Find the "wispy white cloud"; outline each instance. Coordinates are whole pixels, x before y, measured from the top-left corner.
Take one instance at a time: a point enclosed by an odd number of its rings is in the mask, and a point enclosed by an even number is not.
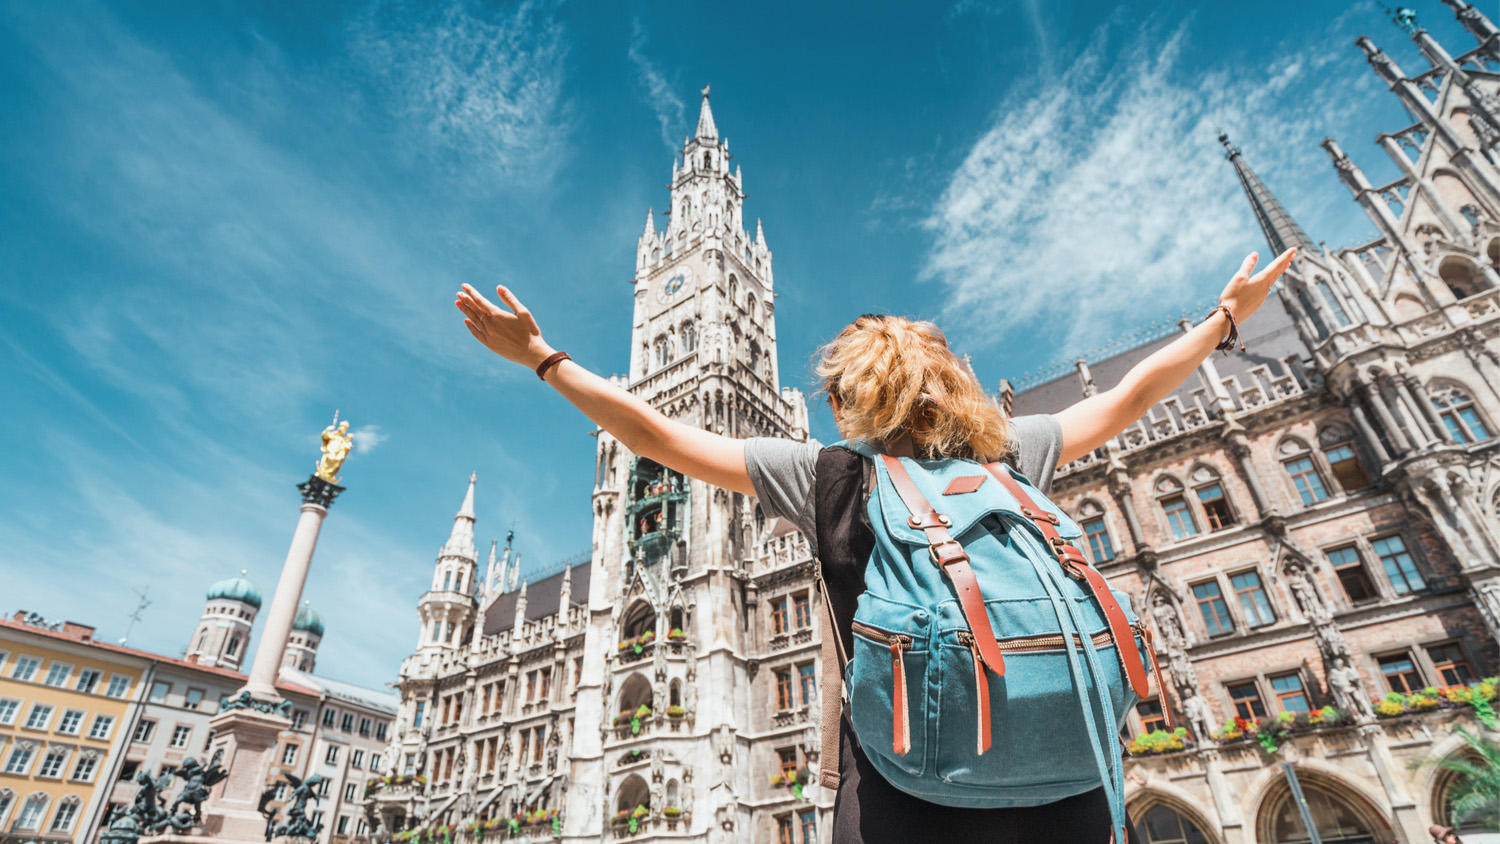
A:
[[[373,424],[367,424],[353,430],[352,434],[354,438],[355,448],[361,452],[367,454],[373,451],[379,446],[390,438],[389,434],[382,432],[381,426]]]
[[[951,176],[924,222],[934,237],[923,275],[947,289],[946,314],[969,348],[993,347],[1022,335],[1046,338],[1062,354],[1085,350],[1134,322],[1181,309],[1215,293],[1246,252],[1267,248],[1246,208],[1215,136],[1226,127],[1262,173],[1290,163],[1316,167],[1317,144],[1340,109],[1354,108],[1359,98],[1327,88],[1346,83],[1315,72],[1334,57],[1343,57],[1344,33],[1327,33],[1306,50],[1291,50],[1257,64],[1187,74],[1178,65],[1193,22],[1189,20],[1168,33],[1144,27],[1123,48],[1111,50],[1122,26],[1106,23],[1070,67],[1033,85],[1017,85]],[[1306,195],[1288,179],[1276,184],[1285,202]]]
[[[632,32],[627,56],[636,70],[636,80],[643,96],[657,118],[663,143],[669,150],[676,151],[681,143],[676,137],[684,129],[685,114],[685,104],[654,62],[645,53],[648,32],[637,17],[632,23]]]
[[[547,179],[559,163],[567,135],[567,111],[562,92],[567,44],[551,3],[522,2],[511,12],[489,11],[467,0],[456,0],[433,7],[395,1],[374,3],[351,27],[353,50],[369,72],[386,84],[393,108],[418,131],[423,144],[458,155],[463,170],[480,163],[506,179]]]

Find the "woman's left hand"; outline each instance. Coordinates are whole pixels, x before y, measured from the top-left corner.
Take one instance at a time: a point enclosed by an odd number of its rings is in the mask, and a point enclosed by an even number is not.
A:
[[[1236,323],[1242,323],[1257,311],[1264,302],[1272,286],[1290,264],[1298,249],[1294,247],[1285,251],[1263,270],[1251,276],[1258,259],[1258,253],[1251,253],[1244,261],[1240,269],[1232,278],[1221,294],[1219,304],[1228,307]]]

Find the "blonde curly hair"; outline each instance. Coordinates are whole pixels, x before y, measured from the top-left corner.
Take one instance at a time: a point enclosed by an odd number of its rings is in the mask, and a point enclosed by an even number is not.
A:
[[[886,443],[910,434],[916,455],[925,458],[958,457],[988,462],[1000,459],[1011,449],[1010,421],[985,393],[968,368],[950,351],[945,335],[935,324],[896,316],[865,314],[843,329],[837,337],[819,350],[815,370],[822,380],[822,389],[838,402],[842,436]]]

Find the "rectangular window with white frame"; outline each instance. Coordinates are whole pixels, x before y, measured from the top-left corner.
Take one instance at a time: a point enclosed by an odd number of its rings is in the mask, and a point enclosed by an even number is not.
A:
[[[153,703],[165,703],[166,699],[172,688],[172,684],[168,682],[159,681],[152,684],[149,696],[149,701]]]
[[[56,707],[46,704],[34,703],[31,708],[26,721],[24,725],[26,729],[39,730],[47,730]]]
[[[75,689],[80,692],[87,693],[93,693],[96,691],[103,673],[95,669],[81,669]]]
[[[105,693],[108,697],[120,699],[126,698],[131,688],[132,678],[126,675],[114,674],[111,678]]]
[[[70,751],[64,747],[53,747],[48,750],[37,772],[37,777],[49,779],[61,779]]]
[[[21,654],[17,659],[15,666],[11,673],[11,679],[28,682],[34,679],[42,663],[40,658]]]
[[[71,780],[79,782],[93,782],[97,771],[98,757],[89,752],[80,756],[70,777]]]
[[[152,739],[156,725],[156,721],[147,719],[143,719],[137,723],[132,737],[132,741],[137,742],[148,742]]]
[[[20,700],[12,698],[0,698],[0,726],[9,726],[14,724],[17,718],[22,703]]]
[[[40,830],[43,819],[50,799],[43,793],[37,793],[28,798],[23,805],[15,825],[16,830]]]
[[[4,650],[0,650],[0,675],[2,675],[9,661],[10,652]],[[0,813],[0,824],[3,824],[3,813]]]
[[[350,824],[350,818],[346,815],[340,815],[337,823],[336,834],[341,835],[347,835]]]
[[[66,798],[59,804],[49,830],[54,833],[65,833],[71,831],[76,820],[79,806],[79,801],[75,798]]]
[[[109,740],[115,720],[114,716],[98,714],[94,718],[88,734],[88,738],[98,740]]]
[[[205,695],[204,689],[188,688],[184,695],[184,708],[191,710],[198,710],[200,707]]]
[[[355,768],[362,768],[365,754],[364,750],[354,750],[352,754],[350,765]]]
[[[73,668],[72,664],[60,663],[54,661],[48,669],[44,682],[47,685],[57,687],[65,687],[72,674]]]
[[[76,735],[80,732],[86,713],[80,710],[72,709],[66,709],[63,714],[57,729],[58,732],[67,735]]]
[[[3,769],[3,773],[21,776],[25,776],[29,772],[32,762],[35,757],[35,747],[18,745],[13,747]]]
[[[338,763],[339,752],[340,748],[337,745],[328,747],[325,756],[325,764],[334,765]]]
[[[192,726],[184,724],[178,724],[174,726],[172,735],[169,743],[171,748],[178,749],[188,747],[192,732]]]
[[[357,799],[357,785],[354,783],[349,783],[345,785],[344,796],[344,800],[347,802],[355,802]]]
[[[284,748],[281,758],[281,764],[285,766],[295,765],[298,753],[299,745],[292,743],[288,743]]]

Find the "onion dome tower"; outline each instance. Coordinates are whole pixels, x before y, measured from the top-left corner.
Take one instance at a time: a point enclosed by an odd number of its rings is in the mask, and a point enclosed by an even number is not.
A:
[[[246,572],[242,570],[240,575],[215,582],[208,590],[204,610],[190,640],[186,655],[187,660],[205,665],[240,670],[249,642],[254,620],[262,605],[262,594],[256,585],[245,577]]]
[[[309,607],[308,602],[304,602],[295,617],[283,659],[283,664],[307,673],[314,672],[317,649],[324,631],[324,624],[320,614]]]

